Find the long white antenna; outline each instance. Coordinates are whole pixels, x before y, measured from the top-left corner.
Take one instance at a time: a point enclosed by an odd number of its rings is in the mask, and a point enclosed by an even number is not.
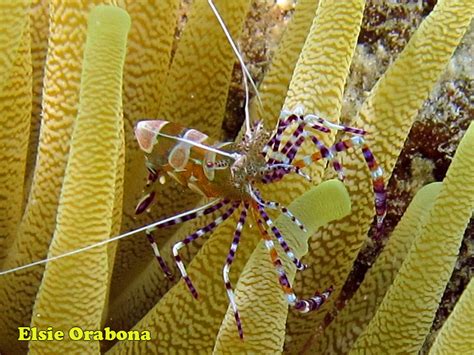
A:
[[[211,207],[220,201],[220,199],[216,199],[205,205],[170,217],[139,228],[105,240],[71,251],[27,264],[3,271],[0,271],[0,276],[15,272],[21,270],[26,269],[38,265],[44,264],[51,261],[60,259],[69,256],[77,254],[127,237],[149,229],[155,228],[177,218],[180,218],[200,211],[207,208]]]
[[[235,160],[239,158],[241,156],[240,154],[235,152],[233,153],[229,153],[225,151],[217,149],[213,147],[202,144],[185,138],[169,135],[164,133],[158,132],[157,135],[168,138],[186,143],[203,149],[209,151],[228,157]]]
[[[246,76],[250,82],[255,92],[258,102],[263,111],[263,105],[261,100],[260,95],[255,83],[252,78],[238,49],[231,35],[228,30],[226,25],[216,7],[212,0],[208,0],[208,3],[216,17],[234,52],[239,62],[243,72],[245,77]],[[245,104],[248,105],[248,103]]]
[[[244,107],[245,113],[246,135],[250,136],[251,132],[250,116],[249,109],[249,90],[247,80],[247,76],[245,75],[243,75],[244,86],[245,92],[245,109]]]

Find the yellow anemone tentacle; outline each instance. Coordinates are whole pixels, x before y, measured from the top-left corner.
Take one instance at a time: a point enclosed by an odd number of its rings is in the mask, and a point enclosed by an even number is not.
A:
[[[194,2],[168,74],[157,118],[179,123],[189,128],[197,129],[215,139],[219,139],[231,77],[232,67],[236,60],[229,43],[210,8],[206,0],[200,0]],[[125,239],[121,242],[117,257],[115,271],[118,277],[112,291],[117,298],[111,306],[117,305],[118,316],[111,321],[122,326],[133,326],[134,322],[141,318],[171,285],[156,266],[156,260],[145,237],[141,235],[136,238]],[[158,213],[153,213],[156,219],[163,218],[188,209],[200,200],[199,196],[188,190],[178,190],[174,183],[159,188]],[[234,39],[237,39],[249,6],[249,0],[221,1],[214,1]],[[170,239],[174,242],[185,237],[184,231],[191,227],[196,229],[204,220],[188,222],[186,227],[174,233],[168,229],[156,231],[157,241]],[[199,243],[189,246],[190,254],[195,255],[198,249]],[[138,319],[130,314],[140,315]],[[141,187],[146,183],[142,180]],[[163,250],[170,250],[164,246]],[[134,205],[139,201],[135,199]]]
[[[21,217],[24,191],[22,182],[24,178],[28,144],[32,94],[31,89],[30,23],[27,9],[28,1],[0,2],[0,120],[0,267],[4,262],[8,249],[11,245],[16,234],[16,230]]]
[[[42,0],[32,0],[30,8],[30,26],[31,46],[32,68],[32,91],[33,95],[30,132],[27,161],[26,164],[25,189],[25,202],[26,202],[30,189],[36,162],[42,115],[43,82],[45,75],[46,56],[48,49],[49,23],[49,3]]]
[[[388,242],[374,264],[367,272],[362,283],[354,296],[350,299],[348,304],[339,312],[337,316],[317,339],[313,346],[322,353],[348,353],[357,338],[371,320],[398,272],[415,238],[420,234],[435,200],[441,189],[442,183],[431,183],[421,189],[415,196],[395,229],[389,238]]]
[[[171,55],[179,4],[179,0],[161,0],[145,1],[127,0],[125,8],[132,20],[132,24],[128,38],[126,59],[124,68],[123,91],[124,130],[126,149],[126,159],[124,183],[123,218],[120,231],[128,231],[157,219],[160,215],[173,213],[174,209],[169,202],[166,206],[161,198],[160,213],[144,214],[139,216],[135,215],[136,204],[143,195],[143,188],[147,176],[144,155],[137,143],[134,132],[135,124],[141,119],[158,118],[159,103],[163,92],[170,64]],[[118,243],[117,258],[114,269],[114,280],[111,292],[112,298],[122,290],[126,272],[139,263],[137,255],[149,255],[150,248],[145,238],[134,238],[133,242],[125,240]]]
[[[349,125],[366,129],[369,133],[366,140],[384,171],[384,178],[388,180],[405,141],[416,114],[436,82],[468,27],[473,12],[471,0],[457,0],[455,1],[439,1],[436,7],[423,22],[403,51],[372,90],[362,107],[359,114]],[[324,265],[320,268],[307,268],[305,275],[297,275],[297,281],[302,283],[301,291],[305,294],[326,284],[333,284],[337,295],[348,276],[359,251],[367,238],[367,234],[374,215],[372,186],[360,149],[344,155],[345,180],[351,195],[353,210],[351,214],[337,223],[322,228],[323,237],[311,243],[310,250],[307,261],[311,265]],[[326,312],[318,312],[303,318],[297,314],[290,314],[288,335],[292,338],[288,348],[299,352],[303,343],[310,347],[307,332],[311,333],[315,340],[319,335],[319,326]],[[332,176],[332,172],[328,171],[325,177]]]
[[[86,32],[87,15],[92,7],[101,0],[86,2],[75,2],[53,1],[49,2],[50,20],[47,60],[44,77],[42,122],[34,174],[25,209],[14,239],[4,263],[3,270],[8,269],[45,258],[55,227],[57,210],[69,149],[73,123],[77,115],[81,70]],[[31,269],[4,276],[0,284],[0,298],[5,301],[0,304],[0,350],[14,343],[18,336],[17,327],[29,324],[34,300],[40,284],[44,266],[38,266]],[[22,290],[22,297],[18,297],[18,290]],[[26,347],[26,342],[20,345]]]
[[[108,238],[114,229],[112,224],[116,193],[117,172],[124,163],[118,160],[120,156],[122,121],[122,76],[127,35],[130,25],[130,18],[124,10],[111,6],[98,6],[93,9],[89,17],[81,85],[79,113],[73,129],[70,154],[66,170],[58,211],[57,225],[48,256],[61,254]],[[100,329],[109,275],[107,246],[101,246],[86,252],[48,263],[33,311],[32,326],[45,329],[52,324],[56,330],[68,331],[79,324],[86,329]],[[99,341],[75,341],[68,338],[62,341],[52,342],[31,341],[29,345],[30,352],[41,353],[50,351],[59,352],[99,352]]]
[[[466,354],[470,352],[474,349],[474,338],[471,336],[474,331],[474,282],[471,278],[471,280],[458,301],[453,311],[440,331],[431,349],[429,354],[435,355],[450,354]]]
[[[271,129],[275,127],[285,100],[293,72],[304,44],[314,18],[319,1],[317,0],[302,0],[297,2],[294,13],[288,26],[285,30],[275,55],[273,56],[271,64],[259,87],[259,91],[264,110],[261,111],[258,100],[253,100],[250,108],[251,117],[255,118],[258,117],[264,121],[266,128]]]
[[[368,348],[377,353],[403,352],[414,353],[419,351],[430,328],[444,290],[453,270],[466,225],[471,217],[474,206],[474,144],[474,124],[471,123],[457,150],[429,217],[427,223],[419,237],[414,242],[398,274],[369,325],[357,340],[351,353],[362,353]]]
[[[342,104],[342,95],[360,28],[365,1],[355,0],[341,2],[333,0],[320,1],[309,33],[295,68],[284,105],[286,109],[292,110],[298,105],[304,105],[306,113],[314,113],[334,122],[338,122]],[[262,190],[272,193],[272,197],[282,203],[287,204],[299,194],[303,193],[310,187],[310,183],[303,181],[297,176],[286,176],[284,186],[272,184]],[[315,184],[321,182],[324,164],[315,164],[309,168]],[[308,143],[298,150],[302,157],[314,151],[314,144]],[[321,141],[328,145],[334,141],[335,133],[331,132],[320,137]]]

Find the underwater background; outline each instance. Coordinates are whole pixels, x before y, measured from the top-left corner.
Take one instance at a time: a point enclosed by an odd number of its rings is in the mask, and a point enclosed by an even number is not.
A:
[[[335,220],[338,197],[323,188],[322,182],[336,177],[323,163],[311,168],[312,184],[292,176],[264,190],[266,198],[288,204],[321,183],[319,206],[304,194],[293,212],[309,208],[327,214],[324,226],[305,235],[287,236],[310,268],[297,274],[289,263],[285,264],[299,295],[306,297],[333,284],[335,290],[325,307],[305,316],[288,309],[268,256],[261,252],[258,231],[247,227],[231,273],[246,339],[239,341],[220,272],[236,225],[234,217],[209,237],[188,246],[181,255],[202,298],[194,300],[181,280],[167,281],[159,268],[144,235],[137,235],[73,256],[0,276],[0,353],[7,354],[68,352],[75,353],[330,353],[474,353],[474,282],[474,230],[471,218],[474,205],[473,58],[474,47],[473,2],[465,0],[425,1],[278,1],[214,1],[239,46],[253,78],[258,83],[264,110],[252,101],[252,117],[262,119],[268,128],[274,127],[281,109],[303,104],[307,112],[368,130],[368,143],[384,170],[390,204],[382,234],[375,235],[370,177],[359,151],[341,154],[352,210],[345,218]],[[204,203],[199,196],[170,182],[159,191],[160,198],[147,215],[136,217],[134,211],[146,182],[145,161],[132,132],[137,121],[146,118],[160,118],[180,123],[221,140],[235,140],[243,121],[244,95],[241,70],[224,35],[206,1],[18,1],[0,4],[0,121],[0,270],[6,270],[79,248]],[[18,342],[18,326],[32,326],[67,330],[77,325],[85,329],[150,330],[153,340],[115,343],[94,341]],[[171,265],[170,246],[210,220],[205,218],[156,232],[162,253]],[[328,134],[320,139],[328,145],[342,137]]]

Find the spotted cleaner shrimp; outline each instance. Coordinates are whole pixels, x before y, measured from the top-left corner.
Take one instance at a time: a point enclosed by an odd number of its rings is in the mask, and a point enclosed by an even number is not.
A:
[[[172,278],[171,270],[161,255],[153,234],[155,229],[170,226],[211,214],[217,215],[211,222],[192,233],[172,246],[172,253],[180,274],[194,298],[198,298],[198,292],[188,275],[179,253],[183,247],[215,229],[239,209],[240,213],[233,235],[233,239],[222,272],[227,295],[234,314],[239,336],[242,340],[244,335],[241,321],[229,275],[240,241],[242,232],[250,213],[255,220],[278,276],[278,280],[290,306],[302,313],[318,310],[330,296],[333,290],[332,286],[305,299],[298,298],[294,292],[274,243],[275,239],[298,270],[304,270],[306,266],[296,256],[280,231],[267,213],[268,209],[280,211],[301,229],[305,230],[304,225],[284,206],[277,202],[265,200],[257,186],[278,182],[289,174],[297,174],[306,179],[312,179],[302,170],[320,160],[327,160],[338,175],[339,179],[344,180],[343,167],[336,155],[353,147],[360,148],[371,174],[375,199],[377,226],[381,227],[387,208],[382,170],[378,165],[364,138],[367,133],[363,129],[337,124],[315,114],[306,114],[303,106],[297,106],[293,110],[283,109],[274,130],[267,130],[261,121],[251,122],[249,111],[249,81],[259,100],[258,91],[238,49],[212,0],[207,0],[220,24],[242,68],[245,91],[245,130],[242,138],[234,142],[213,142],[205,133],[163,120],[142,120],[137,123],[135,133],[139,145],[145,154],[148,177],[145,196],[138,203],[135,213],[140,214],[148,209],[156,197],[156,182],[163,182],[167,175],[182,185],[212,200],[207,204],[92,245],[0,273],[4,274],[78,253],[141,232],[145,233],[160,266],[167,277]],[[328,133],[335,130],[345,132],[352,136],[328,147],[316,136],[315,132]],[[299,157],[298,153],[304,142],[312,143],[316,149],[311,155]]]
[[[248,108],[248,93],[247,80],[255,86],[238,50],[214,4],[209,0],[210,5],[221,25],[242,67],[246,97],[245,133],[238,142],[213,143],[205,133],[163,120],[144,120],[137,123],[135,133],[139,146],[145,153],[148,172],[147,192],[139,203],[136,209],[137,214],[147,210],[157,195],[153,187],[156,181],[170,176],[180,184],[204,196],[215,200],[182,216],[177,216],[162,224],[160,228],[177,224],[216,212],[217,217],[209,223],[175,244],[172,249],[173,257],[183,279],[194,298],[198,298],[198,293],[189,276],[179,254],[180,249],[213,230],[240,208],[240,215],[234,231],[233,239],[223,269],[223,278],[229,301],[233,310],[240,338],[243,338],[243,330],[232,287],[229,277],[229,272],[234,259],[249,212],[253,215],[279,277],[279,282],[290,306],[303,313],[318,310],[331,294],[332,286],[308,299],[300,299],[294,293],[274,244],[273,236],[299,271],[306,267],[295,255],[281,233],[267,213],[266,209],[278,210],[292,220],[300,229],[304,230],[303,224],[285,207],[274,201],[265,201],[257,186],[277,182],[287,174],[294,173],[311,180],[302,169],[322,159],[327,159],[343,181],[344,175],[342,166],[335,155],[352,147],[361,148],[372,177],[378,226],[380,226],[386,213],[386,201],[382,172],[363,137],[367,133],[361,129],[336,124],[314,114],[305,114],[302,105],[292,110],[282,110],[275,131],[266,130],[262,122],[251,123]],[[314,131],[327,133],[332,130],[339,130],[349,133],[353,137],[327,147],[315,136]],[[161,268],[167,277],[171,277],[170,269],[162,257],[153,236],[153,228],[148,228],[146,234]],[[316,148],[315,154],[296,159],[299,148],[309,139]],[[284,145],[282,138],[286,135],[291,135]]]

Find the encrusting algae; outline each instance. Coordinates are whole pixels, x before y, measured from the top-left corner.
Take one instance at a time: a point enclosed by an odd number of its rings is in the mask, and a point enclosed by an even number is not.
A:
[[[201,299],[194,300],[181,280],[165,280],[143,235],[136,235],[115,243],[0,277],[0,353],[10,354],[35,353],[68,352],[109,353],[199,351],[205,353],[251,352],[294,353],[364,353],[370,350],[418,352],[424,343],[455,262],[462,236],[473,210],[472,124],[459,148],[443,182],[424,187],[416,197],[352,300],[341,298],[336,306],[347,305],[337,314],[335,304],[366,240],[374,215],[369,173],[359,152],[344,153],[345,184],[331,180],[333,173],[317,163],[309,169],[315,187],[300,177],[289,177],[264,189],[265,197],[284,203],[307,225],[308,234],[297,230],[282,216],[277,221],[301,257],[311,267],[295,276],[295,291],[304,297],[334,285],[328,304],[314,314],[300,315],[288,310],[269,257],[263,249],[257,227],[246,228],[231,274],[246,338],[239,340],[220,273],[236,223],[231,217],[208,240],[190,244],[182,254]],[[169,183],[162,188],[158,205],[148,214],[135,218],[134,210],[145,183],[145,162],[132,133],[137,120],[159,118],[180,123],[219,139],[235,57],[206,0],[195,0],[180,39],[174,39],[179,1],[96,1],[85,3],[56,1],[20,1],[0,4],[0,64],[0,109],[3,132],[0,136],[0,216],[0,270],[5,270],[84,246],[201,204],[198,197]],[[254,101],[251,106],[252,116],[273,127],[282,108],[293,109],[299,104],[329,120],[368,129],[367,141],[384,171],[385,181],[389,179],[416,116],[472,21],[474,6],[469,0],[439,1],[408,42],[401,53],[349,117],[340,117],[351,78],[358,74],[350,66],[365,22],[364,1],[300,0],[259,89],[264,109]],[[149,330],[151,341],[119,342],[79,341],[17,342],[19,325],[67,329],[78,325],[85,329]],[[432,345],[432,354],[474,350],[463,326],[473,327],[467,313],[472,306],[472,280]],[[214,1],[234,39],[238,39],[251,1]],[[156,237],[166,260],[173,244],[207,222],[205,218],[161,231]],[[342,137],[328,134],[320,137],[328,145]],[[292,265],[285,261],[288,275],[296,275]],[[394,328],[386,333],[380,323]],[[303,155],[315,149],[307,145]],[[412,271],[426,269],[427,275]]]

